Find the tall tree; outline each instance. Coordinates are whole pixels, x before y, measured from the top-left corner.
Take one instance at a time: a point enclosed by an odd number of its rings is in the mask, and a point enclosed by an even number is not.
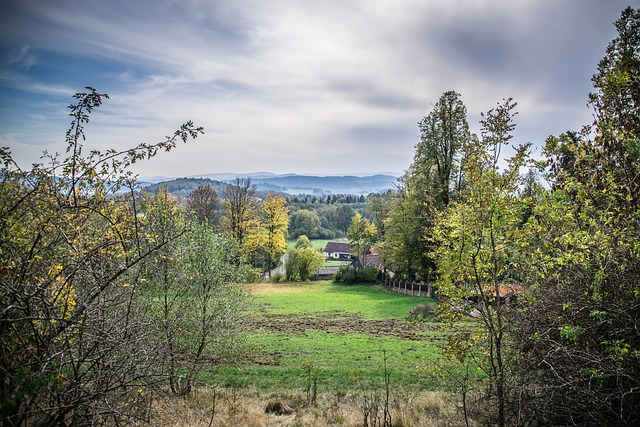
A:
[[[397,273],[403,274],[407,278],[415,278],[419,272],[428,271],[432,263],[421,237],[422,230],[418,218],[425,213],[422,208],[405,188],[391,200],[391,207],[387,217],[384,221],[383,225],[385,232],[383,240],[379,246],[386,266],[393,266]]]
[[[223,195],[226,211],[222,221],[223,229],[231,238],[235,239],[241,249],[248,253],[255,249],[255,242],[248,240],[251,234],[256,232],[259,227],[258,193],[255,187],[249,178],[236,178],[232,183],[225,185]]]
[[[461,153],[471,136],[469,130],[466,107],[460,98],[460,94],[454,91],[448,91],[443,93],[431,112],[418,123],[421,133],[421,139],[416,148],[415,156],[408,175],[418,185],[426,185],[430,187],[437,207],[444,207],[450,202],[452,192],[458,192],[461,184],[462,174]]]
[[[347,237],[349,240],[349,247],[353,250],[363,267],[366,266],[366,255],[369,250],[377,240],[377,229],[375,225],[370,222],[367,218],[363,217],[359,212],[355,214],[347,231]]]
[[[263,217],[262,226],[262,242],[260,246],[266,256],[266,267],[269,277],[271,277],[271,269],[277,257],[284,252],[287,246],[285,235],[289,223],[288,210],[286,206],[286,198],[277,195],[268,194],[263,201],[262,206]]]
[[[200,185],[187,198],[186,205],[187,213],[198,221],[213,226],[217,224],[217,215],[218,195],[216,191],[208,185]]]
[[[436,213],[446,207],[453,198],[460,192],[463,185],[463,158],[466,147],[474,139],[469,131],[467,119],[467,110],[458,93],[453,90],[443,93],[431,112],[418,123],[421,133],[421,139],[417,145],[412,163],[402,178],[400,184],[400,198],[396,200],[385,225],[387,229],[384,250],[390,260],[403,260],[399,263],[393,261],[396,267],[404,265],[411,269],[401,272],[410,277],[420,276],[426,280],[430,280],[436,267],[432,255],[432,244],[431,237]]]
[[[465,333],[452,337],[449,351],[459,359],[473,358],[484,373],[488,382],[485,390],[490,402],[495,402],[495,417],[489,423],[504,426],[512,423],[508,419],[510,357],[513,353],[509,341],[509,325],[507,321],[507,308],[501,298],[517,278],[512,269],[513,255],[517,249],[517,235],[521,222],[521,203],[518,194],[520,168],[526,164],[528,145],[519,147],[514,157],[509,160],[507,169],[500,173],[498,166],[500,147],[507,144],[512,136],[515,103],[508,99],[482,116],[482,139],[470,148],[465,168],[469,181],[460,200],[451,204],[449,208],[441,213],[435,231],[440,245],[436,248],[439,276],[437,283],[443,312],[456,319],[466,301],[477,301],[475,308],[476,318],[474,334]]]
[[[386,192],[373,194],[367,198],[366,203],[367,210],[378,230],[378,236],[379,240],[384,240],[385,227],[384,222],[388,217],[392,206],[392,202],[395,196],[394,191],[390,190]]]
[[[545,150],[551,170],[547,177],[553,188],[534,211],[529,222],[528,256],[521,269],[532,285],[530,303],[514,321],[518,326],[521,350],[527,357],[522,359],[522,371],[530,374],[526,379],[527,413],[541,424],[568,425],[637,425],[640,421],[640,290],[640,242],[640,208],[638,202],[640,191],[640,11],[627,7],[615,24],[618,34],[610,44],[593,80],[596,91],[589,96],[596,121],[581,132],[572,132],[548,138]]]

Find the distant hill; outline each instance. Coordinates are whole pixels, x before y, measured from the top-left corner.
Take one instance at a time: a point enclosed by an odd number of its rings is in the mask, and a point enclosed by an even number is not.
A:
[[[163,186],[167,186],[170,193],[179,196],[186,196],[200,185],[210,185],[221,195],[224,184],[233,181],[235,177],[250,178],[252,182],[260,193],[277,192],[293,195],[306,194],[326,195],[331,194],[345,194],[366,195],[372,193],[386,191],[395,187],[397,183],[397,178],[391,175],[381,174],[366,176],[320,176],[289,174],[278,175],[264,172],[252,174],[211,174],[194,177],[171,179],[146,186],[145,190],[154,192]],[[210,179],[214,177],[218,179]]]
[[[169,193],[177,197],[185,197],[189,195],[200,186],[204,186],[206,185],[210,186],[220,195],[225,184],[221,182],[205,178],[177,178],[155,183],[149,185],[143,186],[143,190],[152,193],[156,193],[162,188],[166,187]]]
[[[263,186],[269,185],[281,188],[282,192],[294,195],[299,194],[366,194],[378,192],[383,192],[394,187],[397,182],[397,178],[390,175],[376,175],[360,177],[356,176],[319,176],[297,175],[293,174],[280,176],[264,178],[251,178],[259,189]]]

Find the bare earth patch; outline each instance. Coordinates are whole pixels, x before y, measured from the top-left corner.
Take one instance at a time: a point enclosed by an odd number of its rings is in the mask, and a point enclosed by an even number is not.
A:
[[[435,332],[444,330],[440,324],[435,323],[409,322],[395,319],[377,320],[366,320],[361,315],[337,311],[332,311],[311,317],[298,314],[272,314],[263,312],[259,315],[247,318],[244,323],[247,331],[259,331],[286,334],[284,335],[304,334],[309,330],[318,330],[336,334],[359,333],[380,337],[384,336],[417,341],[438,341],[444,338],[439,336],[425,335],[426,332]]]

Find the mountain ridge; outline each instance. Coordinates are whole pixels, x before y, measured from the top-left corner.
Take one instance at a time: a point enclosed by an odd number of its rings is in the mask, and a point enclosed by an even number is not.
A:
[[[329,176],[286,174],[276,174],[265,172],[249,174],[204,174],[182,178],[168,178],[160,181],[161,177],[145,178],[141,178],[143,182],[148,183],[147,188],[156,188],[163,184],[174,184],[179,181],[181,187],[185,192],[189,189],[183,185],[190,180],[195,186],[196,182],[209,182],[215,187],[221,188],[221,184],[231,182],[237,178],[249,178],[256,187],[259,192],[278,192],[291,195],[308,194],[324,195],[341,194],[367,195],[371,193],[384,192],[397,186],[397,177],[389,174],[374,174],[362,176],[352,175],[333,175]]]
[[[163,181],[167,181],[180,178],[207,178],[216,181],[228,181],[236,178],[267,179],[286,177],[296,176],[324,178],[341,177],[355,177],[362,178],[380,175],[389,176],[397,178],[403,175],[395,172],[384,172],[362,173],[357,172],[336,174],[309,174],[290,172],[292,173],[276,173],[264,171],[256,171],[258,172],[242,173],[224,172],[197,174],[186,176],[145,176],[139,177],[140,181],[155,183]]]

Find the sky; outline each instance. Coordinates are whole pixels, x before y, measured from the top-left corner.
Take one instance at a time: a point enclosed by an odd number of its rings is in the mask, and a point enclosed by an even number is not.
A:
[[[444,91],[456,90],[467,107],[470,129],[478,134],[481,115],[509,96],[518,102],[514,143],[532,142],[535,157],[549,135],[579,129],[593,120],[586,98],[592,89],[591,78],[610,41],[615,37],[614,22],[629,2],[613,0],[87,0],[1,0],[0,5],[0,146],[8,146],[22,168],[39,161],[43,151],[64,154],[72,95],[90,86],[110,97],[93,115],[86,129],[86,148],[123,150],[143,142],[159,142],[189,119],[205,129],[205,135],[134,166],[140,177],[176,177],[218,173],[266,172],[329,175],[388,173],[400,174],[410,166],[420,135],[417,122],[430,111]]]

